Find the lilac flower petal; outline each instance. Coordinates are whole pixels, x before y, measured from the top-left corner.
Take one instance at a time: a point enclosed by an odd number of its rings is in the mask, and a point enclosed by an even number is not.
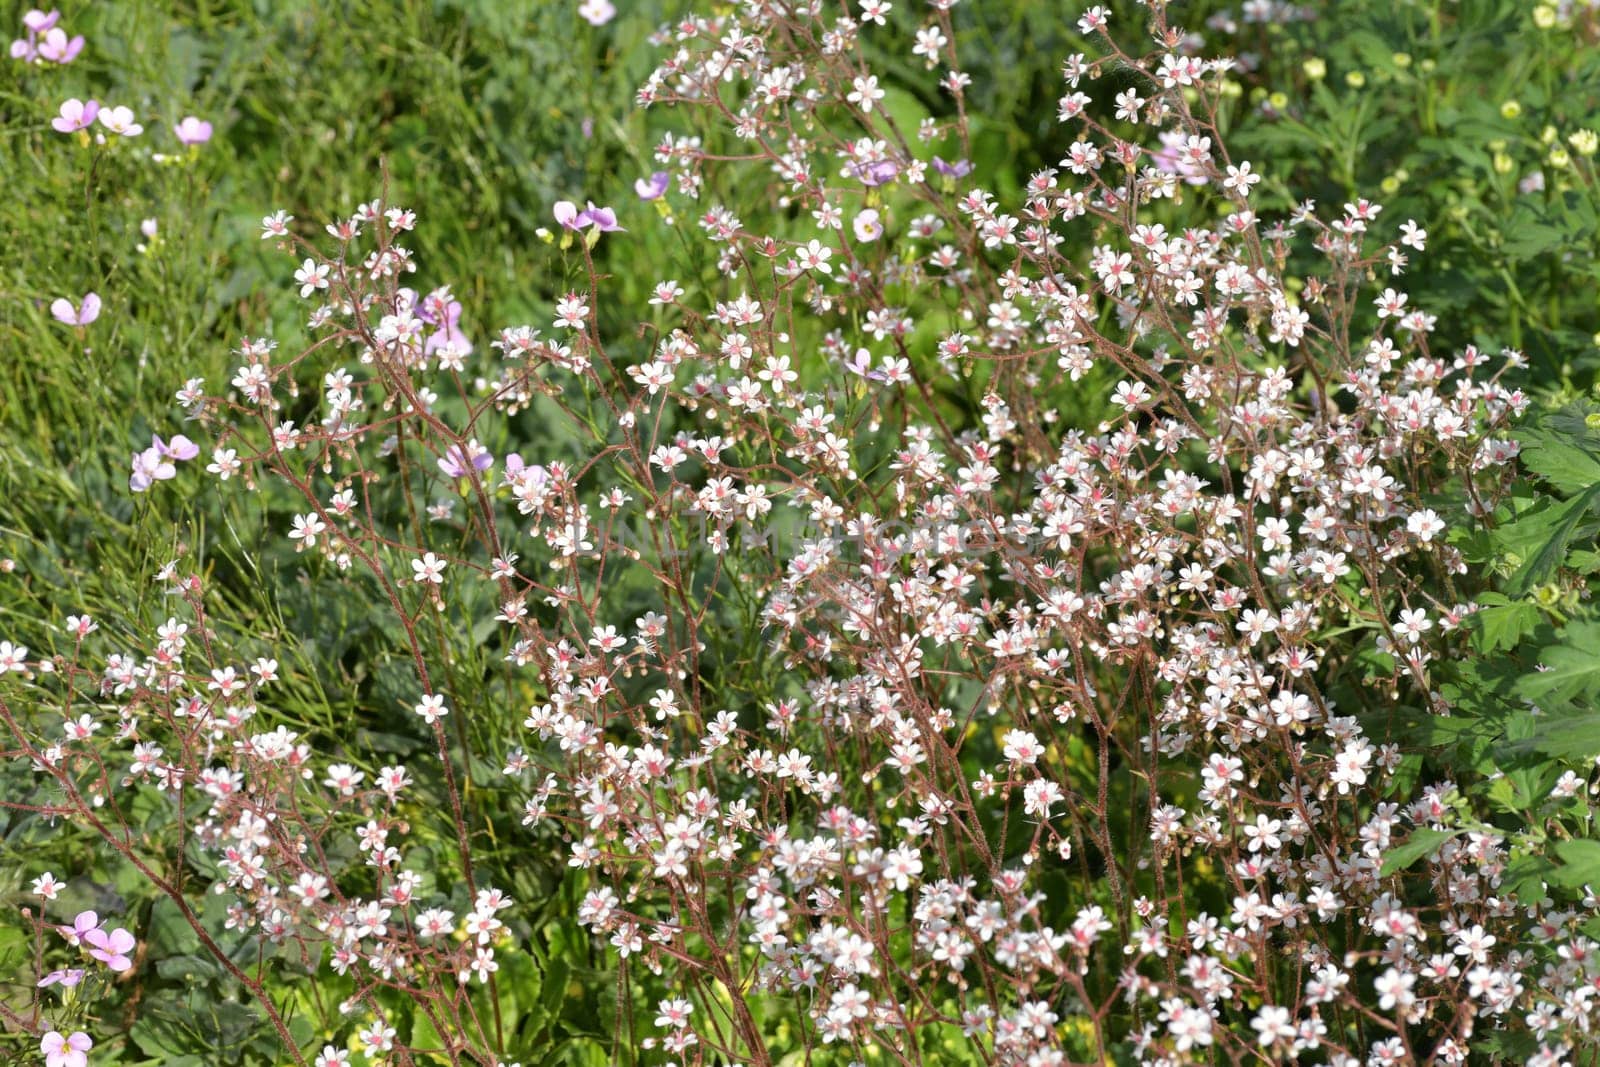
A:
[[[23,17],[23,22],[28,31],[35,34],[45,33],[59,21],[61,14],[59,10],[53,9],[48,13],[35,9],[27,12]]]
[[[213,125],[209,122],[203,121],[192,115],[186,117],[173,127],[175,135],[180,142],[186,145],[196,145],[204,143],[210,140],[213,134]]]
[[[591,201],[583,214],[589,218],[602,232],[615,232],[623,229],[617,222],[614,210],[608,207],[598,207]]]
[[[857,164],[854,169],[857,177],[865,185],[872,187],[881,186],[894,178],[899,172],[899,165],[891,160],[879,160],[865,163]]]
[[[175,436],[168,442],[163,451],[166,456],[173,459],[184,461],[192,459],[199,455],[199,447],[185,436],[180,434]]]
[[[650,201],[658,199],[666,193],[670,183],[670,174],[665,171],[656,171],[647,179],[639,179],[635,181],[635,190],[641,200]]]
[[[585,213],[580,213],[575,204],[569,201],[558,201],[554,206],[553,213],[558,223],[568,229],[577,230],[588,224]]]

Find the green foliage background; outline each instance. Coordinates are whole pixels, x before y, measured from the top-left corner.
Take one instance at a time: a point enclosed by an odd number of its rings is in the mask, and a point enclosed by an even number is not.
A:
[[[541,321],[577,272],[539,233],[558,198],[616,203],[629,234],[600,246],[600,267],[616,276],[602,320],[624,338],[658,276],[704,285],[714,278],[705,253],[682,247],[631,194],[671,116],[636,112],[632,93],[659,58],[646,39],[680,0],[628,3],[608,27],[589,28],[566,0],[348,0],[333,3],[133,0],[65,7],[65,24],[89,40],[80,60],[63,68],[0,66],[0,559],[0,636],[45,654],[68,650],[57,628],[68,611],[96,615],[111,648],[151,629],[169,614],[152,574],[182,550],[203,561],[235,649],[280,658],[286,678],[270,716],[316,739],[319,750],[403,757],[419,748],[398,703],[406,691],[393,628],[358,596],[311,592],[274,504],[126,491],[129,454],[172,425],[173,393],[191,376],[224,381],[243,336],[297,343],[305,316],[282,259],[259,239],[259,218],[279,208],[317,226],[380,194],[419,211],[417,289],[450,283],[465,306],[463,324],[481,347],[501,326]],[[1384,227],[1412,218],[1431,232],[1425,268],[1403,279],[1413,303],[1440,314],[1435,351],[1513,345],[1528,352],[1527,481],[1506,513],[1461,523],[1452,533],[1487,583],[1475,661],[1457,669],[1458,719],[1396,711],[1391,733],[1406,740],[1416,771],[1476,773],[1511,827],[1545,803],[1549,757],[1599,753],[1600,628],[1588,593],[1600,565],[1600,441],[1589,402],[1600,366],[1595,165],[1566,139],[1600,124],[1600,48],[1593,20],[1544,28],[1519,0],[1340,1],[1291,26],[1244,25],[1235,37],[1204,26],[1225,4],[1186,5],[1208,54],[1253,53],[1226,121],[1233,149],[1266,174],[1258,210],[1279,213],[1308,198],[1334,204],[1363,194],[1385,203]],[[556,848],[519,848],[514,804],[492,783],[527,702],[463,619],[438,634],[456,664],[451,705],[467,709],[474,763],[468,797],[494,879],[520,901],[540,901],[502,973],[502,1014],[524,1065],[632,1062],[611,1038],[642,1006],[568,919],[582,890]],[[277,1063],[276,1039],[168,905],[157,903],[134,870],[98,856],[73,829],[0,814],[0,1000],[25,1003],[29,946],[15,916],[37,872],[86,865],[64,904],[127,918],[149,941],[139,969],[102,1007],[98,1062],[206,1064],[224,1047],[232,1063]],[[960,4],[978,171],[1002,200],[1059,157],[1069,140],[1053,118],[1061,57],[1079,47],[1070,15],[1053,3]],[[133,107],[148,129],[136,144],[93,149],[49,128],[59,102],[74,95]],[[1600,841],[1581,834],[1519,855],[1524,884],[1600,882]],[[903,28],[882,47],[894,107],[943,114]],[[330,980],[293,1012],[294,1033],[311,1049],[333,1036],[341,984]],[[106,308],[85,338],[49,319],[49,301],[94,289]],[[217,124],[213,142],[158,164],[133,149],[177,150],[169,124],[191,112]],[[517,448],[555,456],[563,447],[535,412],[513,428]],[[1391,862],[1414,862],[1438,841],[1416,840]],[[143,218],[156,218],[161,236],[138,253]],[[0,1054],[28,1052],[19,1035],[0,1032]],[[1124,27],[1138,25],[1137,4],[1113,4]],[[437,782],[423,781],[417,804],[441,803]],[[23,789],[14,769],[0,768],[0,790]],[[4,5],[7,26],[19,27],[23,5]],[[1538,169],[1543,189],[1518,189]],[[240,944],[241,965],[262,964]]]

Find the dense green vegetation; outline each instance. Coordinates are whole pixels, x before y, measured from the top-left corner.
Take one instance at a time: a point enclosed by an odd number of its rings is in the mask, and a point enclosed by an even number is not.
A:
[[[563,239],[551,211],[558,200],[614,205],[627,237],[594,245],[594,269],[612,283],[596,314],[622,363],[646,358],[650,291],[663,278],[711,290],[716,256],[658,221],[688,200],[640,201],[633,184],[658,168],[651,150],[673,122],[633,100],[664,51],[649,38],[694,2],[632,2],[604,26],[589,26],[566,0],[351,0],[341,3],[132,0],[64,8],[63,23],[87,42],[70,65],[4,60],[0,113],[0,636],[41,658],[74,652],[67,614],[92,613],[109,647],[135,646],[175,610],[159,570],[177,557],[208,578],[208,612],[238,661],[275,656],[282,676],[263,715],[296,731],[321,754],[413,763],[417,822],[452,796],[417,722],[403,627],[379,610],[376,584],[308,580],[331,569],[283,537],[296,508],[287,494],[129,493],[129,457],[175,426],[173,396],[193,377],[221,389],[246,338],[271,337],[289,351],[310,339],[288,260],[261,237],[261,218],[285,210],[305,237],[375,199],[417,210],[418,292],[448,283],[479,349],[509,325],[546,321],[559,295],[589,285],[582,249]],[[1590,595],[1600,570],[1600,256],[1600,15],[1583,4],[1352,1],[1309,7],[1316,18],[1255,21],[1222,3],[1175,8],[1204,55],[1244,55],[1216,125],[1264,177],[1251,203],[1263,217],[1368,197],[1427,231],[1426,266],[1405,278],[1412,305],[1438,315],[1431,351],[1519,349],[1527,358],[1512,380],[1530,402],[1517,430],[1523,467],[1504,504],[1473,521],[1459,482],[1435,501],[1471,574],[1446,578],[1486,608],[1473,619],[1472,655],[1445,671],[1453,715],[1399,706],[1374,734],[1402,745],[1410,782],[1454,776],[1508,841],[1511,890],[1600,885],[1600,849],[1586,795],[1550,799],[1560,775],[1600,753],[1600,624]],[[450,666],[439,683],[456,712],[447,723],[482,879],[515,897],[522,950],[502,959],[497,992],[474,994],[505,1036],[508,1064],[662,1063],[638,1045],[656,1005],[573,919],[587,885],[555,835],[530,848],[519,796],[502,783],[533,693],[492,641],[493,595],[484,590],[440,615],[423,640]],[[133,971],[99,995],[93,1063],[175,1064],[284,1062],[280,1036],[252,1003],[247,981],[277,981],[253,940],[227,945],[238,971],[222,967],[144,873],[69,820],[0,810],[0,1006],[22,1018],[33,1001],[35,879],[47,870],[77,874],[50,910],[53,921],[83,908],[122,918],[142,942]],[[1012,200],[1072,142],[1055,118],[1063,55],[1084,47],[1075,20],[1042,3],[1008,0],[954,9],[970,89],[971,163],[997,198]],[[950,118],[949,98],[931,95],[911,45],[920,11],[897,11],[874,48],[892,113]],[[706,677],[740,680],[751,703],[779,695],[756,639],[734,640],[756,609],[729,596],[708,624],[719,637]],[[345,1034],[337,1010],[355,977],[291,987],[288,1028],[308,1058]],[[582,460],[552,408],[530,405],[484,445]],[[51,128],[65,99],[132,107],[145,133],[105,140]],[[938,399],[956,425],[980,425],[979,389],[953,383]],[[407,852],[427,891],[451,890],[423,861],[458,845],[441,832]],[[1420,831],[1394,852],[1385,870],[1421,861],[1454,833]],[[82,329],[55,320],[49,306],[96,292],[100,318]],[[635,573],[611,591],[629,621],[647,609],[654,587]],[[1064,419],[1087,429],[1109,414],[1109,378]],[[712,176],[729,200],[760,203],[762,176]],[[39,1042],[0,1019],[2,1054],[32,1063]],[[131,814],[155,842],[180,816],[156,803]],[[209,142],[181,146],[171,126],[191,114],[215,124]],[[0,796],[30,796],[25,763],[0,762]],[[1332,684],[1354,686],[1379,666],[1352,657]],[[193,908],[220,927],[221,898],[194,892]],[[1140,24],[1140,5],[1114,4],[1124,30]],[[427,1019],[404,1015],[408,1039],[424,1045]],[[792,1053],[805,1039],[784,1033],[773,1046]],[[1354,318],[1371,327],[1370,299]]]

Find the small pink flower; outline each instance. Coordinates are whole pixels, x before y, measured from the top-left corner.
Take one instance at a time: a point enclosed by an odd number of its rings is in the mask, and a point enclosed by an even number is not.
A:
[[[142,125],[134,121],[135,116],[131,109],[125,106],[102,108],[98,115],[99,123],[113,133],[129,137],[136,136],[143,132]]]
[[[37,982],[37,988],[45,988],[58,983],[68,988],[74,987],[81,982],[86,972],[82,969],[64,969],[50,972]]]
[[[452,445],[447,451],[445,456],[437,461],[439,469],[449,477],[457,479],[467,477],[471,470],[481,472],[486,471],[494,462],[494,456],[473,439],[466,446]]]
[[[892,160],[878,160],[856,164],[852,169],[855,175],[865,186],[878,187],[894,179],[898,174],[900,169],[898,164]]]
[[[618,223],[614,210],[608,207],[597,207],[592,200],[587,202],[587,207],[580,212],[571,201],[559,201],[554,205],[553,214],[559,224],[565,228],[576,231],[593,225],[602,232],[614,232],[624,230]]]
[[[670,182],[670,174],[665,171],[656,171],[647,179],[640,179],[635,181],[635,190],[641,200],[648,201],[659,199],[668,189]]]
[[[97,294],[91,291],[85,294],[80,305],[76,307],[65,298],[60,298],[52,302],[50,309],[52,314],[57,320],[69,325],[78,326],[87,326],[98,318],[101,308],[101,301]]]
[[[102,929],[95,929],[86,934],[84,939],[91,947],[90,956],[104,963],[110,970],[121,973],[132,968],[132,961],[128,953],[136,946],[136,940],[130,932],[122,927],[108,933]]]
[[[65,1037],[53,1029],[45,1035],[40,1044],[40,1050],[46,1057],[46,1067],[87,1067],[88,1060],[87,1054],[94,1046],[94,1042],[86,1033],[79,1031]]]
[[[201,120],[192,115],[186,117],[173,127],[175,135],[180,142],[186,145],[198,145],[208,142],[213,134],[213,127],[210,122]]]
[[[47,30],[37,47],[39,57],[48,61],[63,65],[71,63],[83,49],[85,40],[82,34],[68,39],[64,30],[58,27]]]
[[[176,467],[162,452],[159,448],[153,446],[133,456],[130,480],[130,489],[134,492],[145,492],[158,480],[168,480],[176,477]]]
[[[612,232],[623,231],[622,227],[618,224],[614,210],[609,207],[598,207],[590,200],[587,205],[587,210],[583,213],[597,229],[603,232]]]
[[[71,926],[61,926],[57,928],[70,945],[77,946],[90,932],[99,928],[100,923],[97,913],[93,911],[83,911],[76,916]]]
[[[165,457],[176,460],[183,461],[195,458],[199,453],[199,447],[182,434],[174,436],[169,442],[164,443],[159,436],[153,436],[152,441],[153,447]]]
[[[59,10],[53,9],[48,13],[35,9],[27,12],[23,17],[23,22],[28,32],[35,34],[45,33],[56,25],[62,15]]]
[[[594,26],[601,26],[612,20],[617,15],[617,10],[611,0],[586,0],[578,7],[578,15]]]
[[[574,204],[569,201],[559,201],[554,205],[553,212],[556,222],[565,228],[575,230],[582,228],[587,223],[582,221],[582,215]]]
[[[73,133],[87,128],[92,125],[100,109],[99,103],[95,100],[81,101],[72,97],[61,104],[58,117],[52,120],[53,128],[62,133]]]

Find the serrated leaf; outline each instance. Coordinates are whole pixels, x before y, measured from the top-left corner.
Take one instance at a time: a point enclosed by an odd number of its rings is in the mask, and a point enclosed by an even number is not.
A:
[[[1542,885],[1549,881],[1556,866],[1544,855],[1525,855],[1514,859],[1508,864],[1501,881],[1501,889],[1512,898],[1528,898],[1537,899],[1542,893]]]
[[[1476,637],[1475,644],[1479,652],[1486,654],[1511,650],[1536,629],[1543,616],[1535,604],[1525,601],[1508,601],[1482,608],[1472,616],[1472,625]]]
[[[1507,590],[1514,595],[1521,595],[1547,580],[1565,562],[1568,550],[1594,505],[1600,501],[1600,480],[1572,499],[1551,507],[1544,517],[1548,532],[1543,542],[1508,581]]]
[[[1542,670],[1537,670],[1521,677],[1517,689],[1517,695],[1535,701],[1555,702],[1573,700],[1583,696],[1592,698],[1600,692],[1600,622],[1573,623],[1564,630],[1562,643],[1545,649],[1540,657]]]
[[[1404,844],[1390,848],[1385,855],[1381,870],[1383,877],[1407,868],[1417,860],[1433,854],[1448,840],[1458,835],[1461,831],[1444,831],[1427,828],[1416,829]]]
[[[1557,430],[1554,424],[1546,424],[1520,431],[1515,435],[1523,447],[1519,457],[1523,466],[1566,495],[1578,493],[1600,484],[1600,457],[1594,448],[1587,447],[1587,433],[1580,435]],[[1558,425],[1571,426],[1572,418],[1566,418]]]
[[[1536,718],[1530,735],[1507,746],[1510,752],[1536,752],[1562,760],[1586,761],[1600,754],[1600,717],[1587,710],[1548,715]]]
[[[1558,842],[1555,846],[1555,852],[1563,864],[1549,877],[1552,883],[1570,888],[1578,888],[1587,884],[1600,883],[1600,841],[1585,839],[1575,839]]]

